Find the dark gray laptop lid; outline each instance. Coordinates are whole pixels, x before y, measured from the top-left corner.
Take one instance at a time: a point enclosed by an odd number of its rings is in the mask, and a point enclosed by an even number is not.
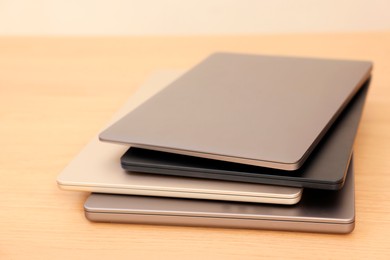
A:
[[[360,87],[369,76],[373,64],[365,61],[350,61],[249,55],[241,54],[218,53],[211,56],[168,86],[163,90],[100,134],[100,140],[130,144],[138,147],[261,166],[289,170],[293,170],[299,168],[331,124]]]

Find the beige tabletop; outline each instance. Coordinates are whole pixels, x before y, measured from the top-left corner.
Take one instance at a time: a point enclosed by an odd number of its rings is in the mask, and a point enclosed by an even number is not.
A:
[[[71,259],[104,258],[149,259],[208,259],[309,258],[339,258],[390,259],[390,33],[350,34],[289,35],[285,36],[163,37],[93,38],[42,38],[4,37],[0,39],[0,259]],[[214,51],[230,51],[250,53],[369,60],[374,61],[373,80],[355,145],[356,211],[356,228],[350,235],[339,235],[253,230],[98,223],[92,223],[86,220],[83,214],[83,205],[88,193],[59,190],[56,184],[57,175],[106,123],[114,113],[154,71],[165,69],[188,69]]]

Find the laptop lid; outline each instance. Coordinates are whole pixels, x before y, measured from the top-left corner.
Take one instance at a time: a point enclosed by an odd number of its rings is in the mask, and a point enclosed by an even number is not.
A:
[[[295,170],[301,167],[303,163],[337,117],[358,90],[369,77],[372,66],[371,62],[253,55],[228,53],[215,53],[170,84],[166,88],[102,132],[99,137],[104,141],[128,144],[137,147],[239,163],[286,170]]]

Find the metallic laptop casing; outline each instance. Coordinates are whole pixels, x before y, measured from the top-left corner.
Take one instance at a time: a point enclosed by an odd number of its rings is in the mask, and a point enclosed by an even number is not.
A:
[[[162,91],[109,127],[99,135],[100,140],[126,144],[136,147],[245,164],[285,170],[296,170],[300,168],[321,139],[351,99],[369,77],[372,66],[371,62],[271,56],[224,53],[217,53],[212,55],[169,85]]]
[[[300,202],[294,206],[213,201],[184,199],[118,195],[92,194],[85,203],[84,207],[86,216],[90,221],[146,224],[171,225],[218,227],[231,228],[244,228],[278,230],[315,232],[334,233],[350,233],[355,227],[355,209],[354,186],[353,165],[351,161],[344,189],[337,191],[314,190],[306,189]]]

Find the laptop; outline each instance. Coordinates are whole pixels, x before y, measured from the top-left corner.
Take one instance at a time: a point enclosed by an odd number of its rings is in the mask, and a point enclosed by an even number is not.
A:
[[[215,53],[170,84],[166,88],[102,132],[99,137],[103,141],[126,144],[134,147],[199,157],[290,171],[299,169],[341,112],[370,76],[372,63],[367,61],[354,61],[254,55],[228,53]]]
[[[213,201],[188,199],[135,196],[96,194],[90,195],[84,206],[86,218],[92,221],[145,224],[172,225],[238,228],[262,229],[296,231],[335,233],[349,233],[354,229],[355,221],[355,207],[353,165],[351,161],[344,188],[338,191],[316,190],[305,189],[301,202],[294,206]]]
[[[353,148],[354,141],[363,109],[368,89],[369,82],[367,82],[363,88],[358,92],[339,117],[315,149],[312,154],[303,167],[293,172],[284,172],[286,171],[254,166],[225,162],[203,158],[157,151],[132,147],[122,156],[121,161],[122,167],[127,171],[192,177],[267,184],[301,187],[305,188],[328,189],[336,190],[342,188],[345,178]]]
[[[239,183],[226,181],[208,180],[171,176],[166,176],[127,172],[121,168],[119,159],[128,147],[109,143],[101,143],[96,136],[63,171],[57,178],[57,182],[60,188],[67,190],[76,190],[107,193],[140,195],[149,196],[161,196],[204,199],[237,201],[263,203],[294,204],[300,200],[302,192],[302,188],[287,187],[267,185],[261,185],[246,183]],[[145,85],[141,87],[138,93],[126,103],[124,107],[116,116],[113,120],[128,112],[176,77],[177,73],[166,72],[154,75]]]

